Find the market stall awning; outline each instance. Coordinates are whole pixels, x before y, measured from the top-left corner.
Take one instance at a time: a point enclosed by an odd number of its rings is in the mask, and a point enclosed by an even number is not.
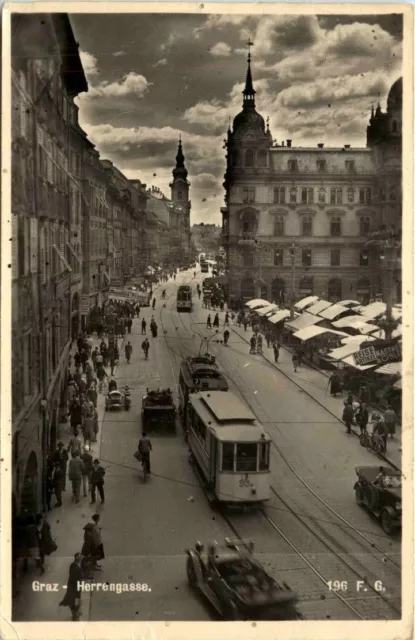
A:
[[[310,314],[317,315],[322,311],[326,309],[334,304],[325,300],[320,300],[307,309]]]
[[[345,317],[333,322],[332,323],[334,327],[339,328],[349,327],[353,325],[354,322],[359,322],[363,320],[361,315],[354,315],[346,317]]]
[[[287,328],[292,329],[297,331],[306,327],[322,322],[323,318],[307,313],[309,312],[304,312],[298,317],[294,320],[289,322],[285,325]]]
[[[386,375],[397,375],[397,374],[401,375],[402,367],[402,362],[390,362],[376,369],[376,373],[378,373]]]
[[[345,312],[349,313],[350,309],[339,304],[333,304],[332,306],[325,309],[318,314],[319,315],[324,318],[330,320],[335,320],[335,318]]]
[[[370,334],[379,331],[379,327],[375,325],[367,323],[361,320],[355,322],[350,325],[349,324],[349,328],[357,330],[362,335]]]
[[[402,381],[403,380],[399,379],[397,380],[393,383],[393,387],[394,387],[398,389],[402,389]]]
[[[281,309],[283,310],[280,310],[276,313],[268,318],[268,319],[271,323],[275,324],[281,321],[286,318],[290,317],[290,311],[286,309]]]
[[[259,315],[264,316],[268,314],[268,313],[272,313],[279,309],[278,305],[274,304],[271,304],[268,306],[260,308],[256,311]]]
[[[402,325],[399,325],[392,333],[392,338],[401,337],[402,335]]]
[[[384,314],[386,310],[386,304],[382,302],[375,302],[365,306],[359,307],[359,313],[360,313],[367,318],[373,319]]]
[[[342,360],[346,357],[353,354],[360,350],[360,342],[350,342],[347,344],[332,350],[327,355],[332,359],[337,361]]]
[[[402,317],[402,308],[394,307],[392,307],[391,312],[392,319],[396,321],[401,319]],[[381,317],[382,321],[383,319],[386,320],[386,314],[385,314]]]
[[[326,328],[320,327],[313,325],[300,330],[292,335],[302,341],[306,341],[321,334],[326,333],[335,334],[344,336],[347,335],[342,332],[331,330]]]
[[[365,371],[363,370],[373,369],[375,365],[360,365],[356,364],[353,355],[346,356],[348,357],[342,359],[343,362],[348,365],[358,370]]]
[[[308,306],[315,303],[319,300],[318,296],[308,296],[299,301],[294,305],[296,309],[302,310],[306,308]]]
[[[354,300],[341,300],[343,301],[339,301],[338,304],[349,308],[357,307],[361,305],[362,304],[358,301]]]
[[[246,307],[247,306],[251,309],[259,308],[260,307],[267,306],[271,304],[270,302],[262,299],[252,299],[246,303]]]
[[[344,338],[341,340],[342,344],[349,344],[351,341],[360,345],[361,343],[375,340],[376,339],[372,336],[356,335],[352,335],[354,336],[348,336]]]

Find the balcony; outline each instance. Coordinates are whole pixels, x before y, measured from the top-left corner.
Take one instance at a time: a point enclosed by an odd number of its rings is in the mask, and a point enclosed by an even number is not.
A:
[[[254,245],[256,242],[256,231],[254,232],[243,232],[239,235],[238,240],[238,244],[243,246],[244,245]]]

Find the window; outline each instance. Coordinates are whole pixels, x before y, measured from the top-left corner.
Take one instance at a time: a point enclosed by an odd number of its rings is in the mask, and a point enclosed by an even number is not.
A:
[[[298,171],[298,167],[297,160],[289,160],[288,163],[288,170],[292,172],[294,172]]]
[[[345,164],[348,172],[353,173],[355,170],[355,164],[354,160],[346,160]]]
[[[337,188],[336,191],[336,204],[342,204],[342,188]]]
[[[285,224],[284,217],[282,216],[278,216],[275,218],[274,225],[274,235],[277,236],[283,236],[284,234],[285,228]]]
[[[301,202],[303,203],[307,203],[307,188],[302,188],[301,193]]]
[[[364,204],[370,204],[371,202],[371,189],[369,188],[360,188],[359,191],[359,203]]]
[[[258,166],[262,167],[266,167],[267,165],[267,154],[266,150],[262,149],[260,149],[258,155]]]
[[[245,247],[243,253],[243,266],[246,267],[252,267],[254,263],[254,255],[253,251],[251,247]]]
[[[328,283],[328,301],[335,303],[336,302],[342,299],[342,285],[341,280],[337,278],[332,278]]]
[[[360,217],[360,235],[363,236],[367,235],[370,231],[370,218],[368,217]]]
[[[331,223],[330,228],[331,236],[339,237],[341,234],[341,221],[340,217],[332,217],[331,219]]]
[[[234,447],[235,447],[234,443],[230,443],[224,442],[222,445],[222,470],[227,471],[233,471],[234,467]]]
[[[368,255],[365,251],[361,251],[360,253],[359,262],[360,266],[365,267],[367,267],[369,263]]]
[[[270,447],[269,443],[262,443],[258,445],[259,447],[259,469],[260,471],[265,470],[263,471],[268,470],[269,466],[269,457]]]
[[[293,186],[290,190],[290,202],[292,203],[296,203],[297,201],[297,189],[294,187]]]
[[[245,166],[248,167],[253,167],[254,165],[254,150],[250,149],[247,149],[245,153]]]
[[[243,202],[246,203],[254,203],[255,201],[255,187],[243,187]]]
[[[283,249],[280,249],[278,248],[274,250],[274,266],[283,266],[283,259],[284,255],[283,253]]]
[[[313,295],[313,277],[311,276],[305,276],[300,279],[299,284],[299,293],[301,297],[305,297],[308,296]]]
[[[307,191],[307,197],[308,203],[313,203],[314,199],[314,189],[312,188],[308,188]]]
[[[311,216],[304,216],[302,219],[302,235],[305,236],[311,236],[312,234],[312,220]]]
[[[330,265],[335,267],[340,266],[340,249],[332,249],[331,252],[330,261]]]
[[[274,188],[274,203],[281,204],[285,204],[285,187],[278,187]]]
[[[271,299],[276,301],[278,303],[283,303],[285,295],[285,283],[283,279],[277,277],[272,281],[271,288]]]
[[[330,204],[336,204],[336,190],[335,188],[331,188],[330,191]]]
[[[349,187],[347,190],[347,195],[348,201],[349,203],[353,203],[355,198],[355,191],[353,187]]]
[[[236,445],[236,471],[242,472],[257,471],[257,443],[242,443]]]
[[[311,266],[312,262],[311,250],[309,249],[302,249],[302,266],[306,267]]]
[[[319,190],[319,194],[318,199],[319,197],[319,203],[324,204],[326,201],[326,192],[324,188],[320,188]]]
[[[327,169],[325,160],[318,160],[317,163],[317,171],[320,173],[325,173]]]
[[[183,199],[183,195],[182,191],[178,191],[177,195],[177,199],[180,201]]]
[[[240,163],[240,155],[238,150],[235,150],[232,155],[232,160],[233,166],[238,166]]]

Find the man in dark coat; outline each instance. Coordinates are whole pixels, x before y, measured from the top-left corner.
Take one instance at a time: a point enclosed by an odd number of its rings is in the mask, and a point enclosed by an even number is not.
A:
[[[342,418],[346,426],[347,433],[351,433],[351,426],[353,422],[354,415],[354,411],[353,406],[351,403],[346,403],[348,404],[345,404]]]
[[[64,444],[62,442],[58,442],[58,447],[54,455],[54,463],[59,465],[60,469],[62,470],[62,474],[60,476],[62,484],[61,487],[61,491],[66,491],[66,477],[67,467],[69,456],[68,451],[64,448]]]
[[[359,426],[361,434],[362,436],[366,431],[367,425],[369,420],[369,416],[367,406],[364,402],[362,402],[356,414],[356,421]]]
[[[337,373],[335,372],[331,375],[330,380],[330,393],[333,397],[337,395],[337,393],[341,393],[341,388],[340,379]]]
[[[99,460],[95,458],[93,465],[90,478],[91,492],[91,504],[95,503],[96,493],[96,489],[98,489],[102,503],[105,503],[104,484],[105,469],[99,464]]]
[[[79,552],[74,555],[74,560],[71,564],[69,570],[69,574],[65,596],[58,606],[68,606],[71,610],[73,621],[80,621],[81,595],[81,590],[80,586],[84,577],[81,566],[82,556]]]

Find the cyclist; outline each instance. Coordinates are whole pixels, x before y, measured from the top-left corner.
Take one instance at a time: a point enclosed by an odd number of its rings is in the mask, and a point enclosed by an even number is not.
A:
[[[148,356],[150,345],[147,337],[143,342],[142,345],[142,349],[144,353],[145,357],[145,359],[148,359]]]
[[[383,452],[386,452],[387,446],[387,442],[388,430],[386,425],[380,415],[376,413],[376,414],[372,415],[372,421],[375,425],[372,432],[374,439],[380,442]]]
[[[147,436],[146,432],[142,432],[142,437],[139,442],[138,449],[142,457],[142,462],[144,467],[144,461],[147,465],[147,471],[150,475],[151,471],[150,464],[150,451],[152,450],[152,446],[151,442]]]

